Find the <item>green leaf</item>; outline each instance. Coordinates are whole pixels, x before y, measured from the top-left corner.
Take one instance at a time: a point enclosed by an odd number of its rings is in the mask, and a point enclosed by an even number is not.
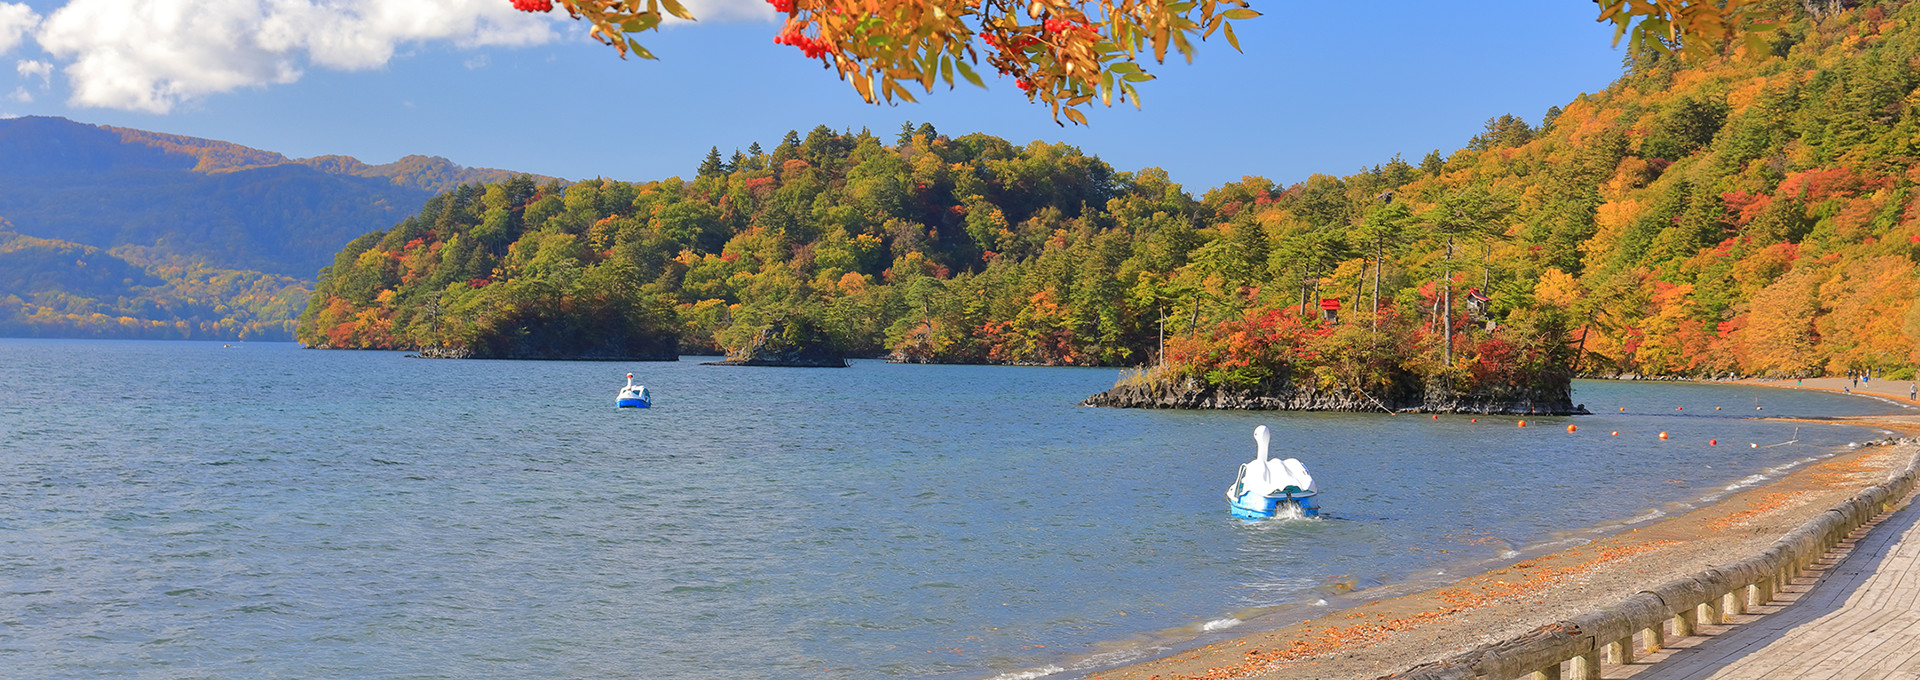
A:
[[[636,41],[627,37],[627,44],[634,54],[640,58],[652,60],[657,60],[657,57],[649,50],[642,46]]]
[[[1243,51],[1237,40],[1237,38],[1231,24],[1223,26],[1223,34],[1228,43],[1238,52],[1243,52]]]
[[[1237,8],[1225,11],[1222,15],[1229,19],[1239,20],[1256,18],[1262,15],[1260,12],[1246,8]]]
[[[1143,82],[1155,79],[1155,76],[1144,72],[1124,74],[1123,80],[1127,82]]]
[[[1136,64],[1130,61],[1118,61],[1108,65],[1107,70],[1111,73],[1118,74],[1135,73],[1141,71],[1140,67]]]
[[[962,77],[972,84],[983,89],[987,89],[983,81],[965,61],[955,60],[954,64],[958,69]]]
[[[940,59],[940,73],[943,81],[952,86],[954,82],[953,69],[954,59],[943,55]]]

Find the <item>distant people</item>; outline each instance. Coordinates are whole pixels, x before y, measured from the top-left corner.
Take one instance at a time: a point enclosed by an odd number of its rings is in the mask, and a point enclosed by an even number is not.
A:
[[[1916,401],[1916,396],[1920,396],[1920,385],[1910,384],[1909,395],[1910,401]]]

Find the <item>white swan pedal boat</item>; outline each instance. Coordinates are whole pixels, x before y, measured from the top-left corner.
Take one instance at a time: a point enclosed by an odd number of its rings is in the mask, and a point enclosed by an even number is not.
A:
[[[644,385],[637,385],[633,383],[633,376],[630,372],[627,376],[627,385],[621,389],[616,400],[616,408],[649,408],[651,404],[651,396],[647,389]]]
[[[1269,458],[1270,430],[1263,425],[1255,429],[1254,438],[1258,445],[1255,459],[1241,465],[1236,481],[1225,491],[1230,512],[1234,517],[1253,520],[1284,516],[1317,517],[1320,509],[1314,499],[1318,487],[1301,462],[1292,458],[1282,460]]]

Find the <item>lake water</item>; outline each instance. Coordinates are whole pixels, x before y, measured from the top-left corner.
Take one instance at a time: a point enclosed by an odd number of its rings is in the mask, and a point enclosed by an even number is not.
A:
[[[1459,575],[1693,506],[1879,432],[1742,418],[1880,413],[1903,407],[1878,400],[1797,391],[1700,384],[1577,383],[1576,398],[1600,415],[1576,418],[1482,417],[1143,411],[1078,408],[1076,401],[1113,383],[1116,370],[894,365],[862,361],[845,370],[710,367],[702,365],[412,360],[390,352],[306,351],[289,344],[0,340],[0,663],[11,677],[648,678],[908,678],[1063,677]],[[1276,454],[1301,458],[1318,479],[1327,519],[1252,523],[1229,519],[1222,496],[1260,423],[1274,428]],[[656,395],[653,410],[614,410],[611,401],[630,370]]]

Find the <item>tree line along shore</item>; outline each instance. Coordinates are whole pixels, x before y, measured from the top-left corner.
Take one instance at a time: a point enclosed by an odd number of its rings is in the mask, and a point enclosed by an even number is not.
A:
[[[1920,326],[1915,263],[1920,262],[1919,121],[1911,93],[1920,82],[1920,6],[1895,1],[1787,23],[1768,35],[1770,53],[1689,65],[1652,50],[1629,53],[1620,80],[1539,117],[1496,116],[1464,148],[1283,186],[1254,176],[1193,195],[1156,168],[1122,172],[1074,147],[903,125],[897,136],[819,128],[727,154],[715,147],[691,178],[539,184],[527,178],[455,188],[391,229],[356,238],[323,271],[296,334],[311,347],[412,349],[524,358],[672,358],[682,353],[804,352],[922,362],[1144,367],[1119,384],[1181,399],[1315,403],[1356,410],[1416,407],[1501,410],[1561,404],[1573,374],[1785,377],[1866,372],[1911,378]]]

